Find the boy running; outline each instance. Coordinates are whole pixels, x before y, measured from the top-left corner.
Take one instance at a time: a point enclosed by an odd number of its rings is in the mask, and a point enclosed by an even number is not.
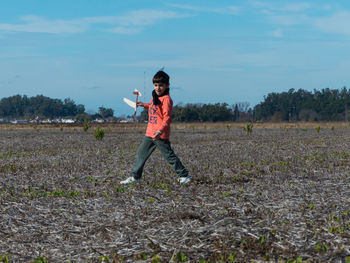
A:
[[[142,173],[145,163],[154,150],[158,148],[164,157],[177,173],[178,177],[178,181],[182,184],[186,184],[190,182],[191,178],[188,174],[188,172],[174,152],[169,141],[171,118],[173,102],[169,94],[169,75],[161,70],[154,75],[153,80],[154,89],[152,92],[152,98],[150,103],[137,102],[137,106],[141,106],[148,110],[149,118],[145,136],[142,141],[137,153],[135,163],[132,172],[132,176],[120,182],[122,184],[129,184],[137,181],[142,178]]]

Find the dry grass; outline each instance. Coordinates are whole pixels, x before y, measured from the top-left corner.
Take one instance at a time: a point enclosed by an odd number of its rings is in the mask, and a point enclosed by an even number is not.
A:
[[[269,261],[292,262],[297,259],[309,262],[344,262],[350,255],[350,207],[349,203],[350,185],[350,129],[347,124],[334,123],[292,124],[254,124],[253,133],[248,137],[243,130],[244,124],[173,124],[171,141],[174,149],[191,173],[194,180],[189,186],[182,186],[177,183],[174,173],[157,151],[150,158],[145,168],[144,177],[140,183],[125,187],[119,185],[119,181],[129,176],[135,157],[135,153],[144,133],[145,124],[105,125],[106,135],[102,141],[97,141],[93,135],[93,126],[85,133],[80,126],[40,126],[36,127],[0,126],[0,202],[1,206],[0,223],[0,255],[11,255],[10,262],[29,262],[43,255],[49,262],[97,262],[108,256],[111,262],[158,262],[181,261],[175,256],[181,251],[186,258],[186,262],[236,262]],[[320,125],[320,132],[314,129]]]

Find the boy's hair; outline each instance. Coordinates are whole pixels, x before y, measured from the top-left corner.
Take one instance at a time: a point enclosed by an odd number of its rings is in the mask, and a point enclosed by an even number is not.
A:
[[[153,79],[153,83],[159,83],[168,85],[169,84],[169,80],[170,78],[168,74],[161,70],[159,71],[154,75]]]

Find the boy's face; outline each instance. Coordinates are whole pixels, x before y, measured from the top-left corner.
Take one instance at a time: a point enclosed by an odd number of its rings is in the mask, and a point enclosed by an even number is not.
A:
[[[165,91],[169,86],[169,84],[159,83],[154,83],[153,86],[154,84],[154,89],[157,95],[159,96],[163,95],[163,94]]]

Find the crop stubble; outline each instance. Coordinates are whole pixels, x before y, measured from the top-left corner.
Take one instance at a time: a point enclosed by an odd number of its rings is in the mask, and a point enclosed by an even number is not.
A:
[[[194,180],[187,186],[179,185],[172,170],[156,150],[145,166],[144,177],[140,183],[124,187],[118,182],[128,176],[133,164],[137,148],[143,136],[143,129],[108,129],[102,142],[95,140],[92,130],[85,132],[79,127],[72,129],[0,129],[0,254],[10,255],[13,262],[28,262],[40,256],[45,256],[49,262],[97,262],[100,255],[128,262],[141,261],[146,255],[149,260],[157,254],[164,263],[178,252],[182,251],[189,261],[197,262],[201,259],[227,262],[233,258],[237,262],[277,260],[284,261],[299,258],[313,262],[347,259],[349,255],[350,238],[350,176],[349,172],[350,154],[350,128],[322,129],[318,132],[311,128],[292,128],[288,129],[270,128],[254,129],[252,134],[247,136],[242,129],[235,128],[204,128],[174,129],[171,136],[173,148],[190,172]]]

